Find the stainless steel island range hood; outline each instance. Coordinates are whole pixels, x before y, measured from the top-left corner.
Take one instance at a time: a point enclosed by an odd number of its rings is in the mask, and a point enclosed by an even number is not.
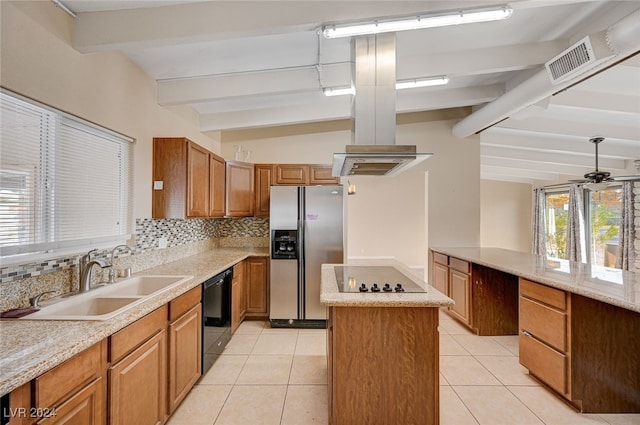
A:
[[[332,172],[333,176],[353,176],[357,175],[384,176],[396,175],[432,156],[430,153],[418,153],[414,145],[395,145],[396,117],[396,42],[395,33],[383,33],[372,35],[354,37],[352,43],[355,68],[353,74],[356,93],[354,97],[352,115],[352,144],[346,146],[344,153],[334,153]]]

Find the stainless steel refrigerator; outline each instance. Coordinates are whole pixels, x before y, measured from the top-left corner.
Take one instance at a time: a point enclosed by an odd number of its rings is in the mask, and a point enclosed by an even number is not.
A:
[[[325,263],[343,263],[343,186],[271,186],[270,199],[270,239],[271,251],[270,274],[270,322],[273,327],[326,327],[326,308],[320,305],[321,265]]]

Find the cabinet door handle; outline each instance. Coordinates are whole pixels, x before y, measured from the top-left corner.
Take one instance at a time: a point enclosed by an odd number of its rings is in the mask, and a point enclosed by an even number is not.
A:
[[[532,337],[532,333],[531,335],[528,331],[524,331],[523,329],[522,333],[526,336],[528,337]]]

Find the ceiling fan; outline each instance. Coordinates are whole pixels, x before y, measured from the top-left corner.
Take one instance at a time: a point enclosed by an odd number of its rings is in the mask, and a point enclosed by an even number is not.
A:
[[[589,141],[595,145],[595,170],[585,174],[584,179],[578,180],[568,180],[573,183],[584,183],[587,189],[598,190],[605,188],[610,184],[616,182],[633,181],[631,182],[640,181],[640,175],[618,176],[611,176],[610,172],[598,170],[598,145],[606,139],[601,136],[596,136],[589,139]]]

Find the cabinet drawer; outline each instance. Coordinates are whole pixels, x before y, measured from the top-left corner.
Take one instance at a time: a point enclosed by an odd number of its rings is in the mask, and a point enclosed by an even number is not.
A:
[[[553,288],[527,280],[527,279],[520,278],[520,294],[523,296],[534,299],[540,302],[554,307],[564,311],[566,310],[566,295],[564,291]]]
[[[566,313],[559,311],[524,297],[520,297],[520,329],[530,333],[540,340],[563,352],[567,350],[567,317]]]
[[[169,303],[169,321],[172,322],[181,316],[192,308],[192,307],[201,302],[201,285],[198,285],[185,293],[176,298]]]
[[[462,260],[453,257],[449,257],[449,264],[451,268],[452,269],[457,270],[461,272],[469,274],[470,272],[470,263],[466,261]]]
[[[42,408],[51,408],[90,381],[100,377],[104,369],[106,369],[106,340],[103,340],[59,365],[35,379],[35,406]]]
[[[519,340],[519,355],[520,363],[525,367],[534,375],[561,394],[567,395],[567,368],[568,360],[567,356],[553,349],[530,336],[520,333]]]
[[[168,314],[167,305],[165,305],[152,312],[123,329],[113,334],[110,338],[110,349],[109,358],[110,362],[115,363],[125,355],[147,340],[161,329],[166,328]]]
[[[434,262],[444,265],[448,265],[449,263],[449,257],[446,255],[440,253],[434,252],[433,253],[433,258]]]

